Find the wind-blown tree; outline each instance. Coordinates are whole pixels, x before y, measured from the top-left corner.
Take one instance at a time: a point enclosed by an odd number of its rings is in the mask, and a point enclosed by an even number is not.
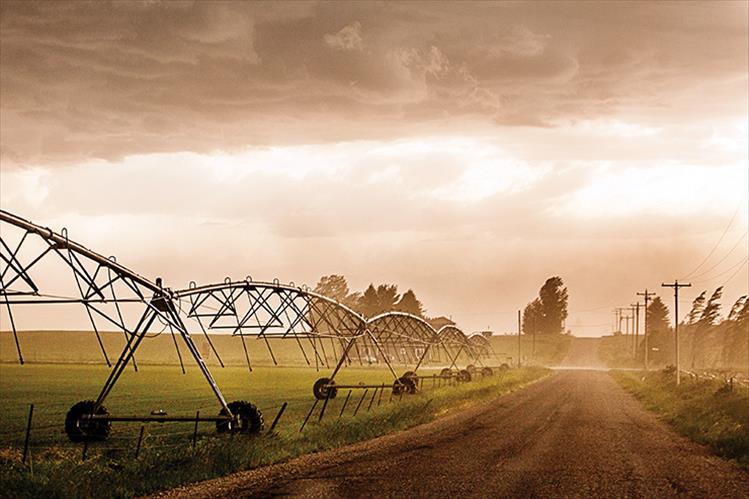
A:
[[[704,361],[705,357],[704,347],[705,339],[713,330],[719,316],[721,306],[720,302],[723,288],[719,287],[713,293],[708,301],[702,308],[702,313],[693,328],[692,337],[691,368],[694,369],[696,365],[698,357]],[[700,295],[704,296],[704,292]]]
[[[746,323],[746,316],[749,311],[749,302],[746,295],[739,297],[732,307],[724,323],[725,327],[721,357],[721,364],[724,366],[741,365],[741,353],[747,344],[747,335],[749,335],[749,329]],[[744,313],[744,319],[743,330],[740,320],[742,312]]]
[[[413,290],[409,289],[402,295],[400,299],[395,305],[395,310],[408,313],[420,317],[424,317],[425,311],[421,302],[417,298]]]
[[[546,279],[546,281],[539,291],[539,297],[526,306],[527,317],[530,323],[526,325],[525,333],[534,329],[540,334],[561,334],[563,331],[563,324],[568,315],[567,305],[568,301],[568,292],[560,277],[556,276]]]
[[[687,316],[686,323],[688,325],[694,324],[698,321],[702,314],[705,306],[705,299],[706,291],[703,291],[693,300],[691,310]]]

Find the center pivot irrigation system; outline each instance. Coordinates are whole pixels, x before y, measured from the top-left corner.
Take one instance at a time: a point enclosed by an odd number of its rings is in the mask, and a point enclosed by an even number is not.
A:
[[[273,362],[277,364],[269,339],[285,339],[296,342],[309,366],[314,364],[317,369],[334,365],[332,373],[314,383],[313,394],[318,399],[334,398],[340,388],[368,388],[376,385],[338,385],[334,379],[342,368],[355,363],[385,365],[393,377],[393,394],[415,393],[421,378],[417,371],[426,363],[442,362],[443,354],[448,362],[439,374],[425,377],[453,378],[467,382],[475,370],[474,364],[482,365],[481,374],[493,374],[486,362],[497,357],[487,339],[480,335],[468,337],[455,326],[445,326],[438,332],[421,318],[406,313],[389,312],[368,320],[341,303],[302,287],[248,279],[200,286],[193,282],[186,289],[176,290],[163,286],[160,277],[153,282],[119,264],[114,257],[105,257],[69,239],[66,230],[57,233],[0,209],[0,305],[7,314],[20,364],[25,363],[14,315],[19,307],[73,305],[83,309],[96,337],[105,362],[111,369],[98,397],[74,404],[66,415],[65,430],[72,441],[104,440],[109,436],[112,421],[162,422],[167,421],[214,421],[218,432],[258,433],[263,428],[263,416],[254,404],[244,401],[227,402],[194,342],[182,318],[196,324],[223,368],[224,364],[207,331],[233,335],[241,341],[249,372],[253,368],[245,340],[248,336],[265,342]],[[170,416],[160,411],[140,416],[112,415],[103,404],[129,363],[137,371],[136,352],[143,339],[168,332],[171,336],[184,373],[184,362],[177,343],[179,336],[220,404],[217,416]],[[105,350],[101,334],[104,329],[121,331],[125,344],[114,364]],[[408,366],[409,370],[399,377],[393,367],[397,364]],[[460,357],[472,362],[464,369],[456,368]]]

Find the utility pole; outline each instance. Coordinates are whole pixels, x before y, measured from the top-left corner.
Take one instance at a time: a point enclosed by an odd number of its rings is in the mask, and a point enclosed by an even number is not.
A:
[[[674,317],[675,341],[676,382],[677,386],[680,384],[680,351],[678,327],[679,323],[678,310],[678,296],[679,288],[684,287],[691,287],[691,283],[679,283],[677,279],[672,283],[662,283],[662,287],[670,287],[674,289],[675,308]]]
[[[633,357],[636,358],[639,339],[639,318],[640,302],[635,303],[637,304],[631,305],[634,315],[634,340],[633,353]]]
[[[648,371],[649,367],[649,344],[647,316],[648,310],[648,303],[651,296],[654,296],[654,293],[649,293],[646,287],[644,293],[637,292],[637,296],[644,296],[644,338],[645,352],[644,363],[645,371]]]
[[[517,313],[518,321],[518,368],[522,367],[521,366],[521,312],[519,309]]]

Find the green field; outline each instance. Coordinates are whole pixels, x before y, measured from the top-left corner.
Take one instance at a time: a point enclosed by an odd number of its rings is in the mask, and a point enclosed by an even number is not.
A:
[[[139,457],[134,456],[141,423],[113,423],[112,434],[107,441],[90,445],[83,461],[83,445],[68,442],[63,430],[64,414],[77,401],[95,397],[108,370],[100,366],[74,365],[0,365],[0,395],[3,401],[3,428],[0,454],[0,495],[11,497],[129,497],[279,461],[304,453],[336,447],[424,423],[473,401],[506,393],[544,376],[549,371],[539,368],[518,369],[465,383],[432,387],[429,381],[418,394],[391,398],[389,389],[374,399],[370,389],[357,415],[352,414],[365,391],[354,390],[343,417],[338,418],[348,391],[343,389],[329,404],[324,419],[318,422],[321,403],[304,431],[300,432],[301,423],[313,404],[312,383],[323,374],[310,368],[259,368],[250,374],[243,368],[214,369],[217,380],[228,400],[242,399],[254,402],[264,411],[268,426],[282,402],[288,402],[288,407],[274,435],[264,431],[259,437],[218,435],[213,423],[200,423],[196,446],[192,445],[193,423],[150,423],[145,426],[145,437]],[[176,366],[144,366],[137,373],[128,370],[105,403],[112,414],[143,414],[155,409],[165,409],[172,415],[216,414],[219,406],[208,386],[193,365],[184,376]],[[337,382],[392,383],[392,378],[383,369],[345,368]],[[30,447],[31,457],[29,464],[21,463],[21,449],[29,403],[35,403]]]
[[[32,446],[70,445],[63,431],[63,423],[66,412],[77,401],[96,398],[108,373],[106,366],[54,365],[0,365],[0,397],[3,401],[1,420],[0,444],[17,445],[23,440],[30,403],[34,404]],[[185,375],[177,366],[161,366],[145,365],[137,372],[127,369],[104,404],[111,413],[118,415],[147,415],[153,410],[162,409],[170,415],[194,416],[197,410],[204,415],[216,415],[221,406],[197,367],[189,364]],[[245,367],[213,368],[213,373],[227,401],[246,400],[255,403],[263,412],[269,424],[283,402],[289,403],[280,423],[282,429],[293,421],[296,427],[313,404],[312,386],[316,379],[328,374],[330,370],[318,372],[311,368],[258,367],[250,374]],[[384,369],[344,368],[337,378],[337,383],[385,383],[391,387],[394,378]],[[182,433],[192,435],[192,425],[185,423],[153,423],[148,426],[148,434],[152,436],[174,436]],[[125,446],[138,435],[140,423],[113,423],[111,440],[119,446]],[[200,433],[211,434],[216,433],[213,423],[199,423]],[[331,403],[330,410],[338,407],[347,392],[341,390],[341,395]],[[358,389],[351,397],[363,392]],[[390,390],[383,395],[388,398]]]
[[[104,358],[94,333],[90,331],[21,331],[19,337],[24,358],[28,363],[51,363],[104,364]],[[341,345],[327,340],[321,345],[317,343],[320,359],[316,359],[310,341],[303,341],[304,355],[297,343],[290,339],[281,340],[276,339],[269,342],[277,363],[283,366],[311,366],[329,364],[340,355]],[[524,335],[521,339],[521,357],[524,365],[556,365],[565,357],[571,337],[564,335],[545,336],[538,335],[534,343],[533,339]],[[172,336],[166,332],[154,337],[150,337],[143,341],[136,354],[136,362],[144,364],[179,365],[179,360]],[[210,334],[210,339],[225,365],[232,366],[245,366],[246,360],[241,338],[235,336]],[[505,362],[516,366],[518,351],[518,336],[494,335],[489,340],[497,357],[488,362],[496,365]],[[274,365],[268,346],[263,340],[253,337],[246,337],[245,342],[252,366],[269,366]],[[0,332],[0,363],[18,363],[13,336],[9,331]],[[110,360],[115,361],[124,346],[123,333],[103,332],[101,338]],[[194,340],[208,366],[219,366],[219,362],[203,333],[193,335]],[[177,344],[186,365],[192,365],[183,341],[177,336]],[[460,359],[463,365],[471,361],[463,354]]]

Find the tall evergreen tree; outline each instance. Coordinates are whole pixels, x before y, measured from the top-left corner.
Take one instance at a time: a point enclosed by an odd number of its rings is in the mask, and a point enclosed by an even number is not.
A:
[[[395,309],[396,304],[400,298],[397,292],[397,285],[381,284],[377,286],[378,313],[383,313],[396,310]]]
[[[422,303],[417,298],[413,290],[409,289],[402,295],[400,299],[395,305],[395,310],[408,313],[420,317],[424,317],[424,309]]]
[[[370,284],[360,298],[358,304],[357,309],[364,317],[371,318],[379,313],[379,303],[376,289],[373,284]]]

